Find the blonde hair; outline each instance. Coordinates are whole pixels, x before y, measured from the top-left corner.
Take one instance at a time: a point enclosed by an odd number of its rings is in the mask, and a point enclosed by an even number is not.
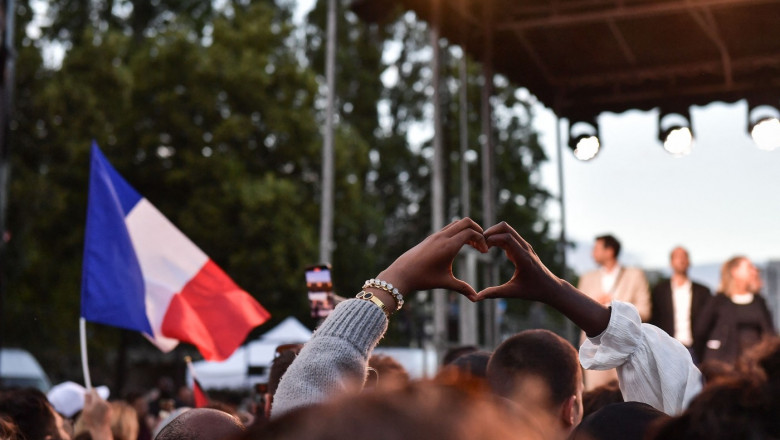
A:
[[[136,410],[130,404],[123,402],[118,401],[108,403],[112,406],[111,425],[111,429],[115,440],[136,440],[138,435],[139,428],[139,424]]]
[[[721,278],[718,291],[730,297],[732,295],[733,291],[734,278],[732,274],[733,270],[747,257],[739,255],[741,256],[735,256],[726,261],[721,268]]]
[[[110,426],[114,440],[136,440],[139,432],[139,423],[136,410],[126,402],[116,401],[107,403],[110,408]],[[74,424],[74,438],[80,434],[88,431],[81,414]]]

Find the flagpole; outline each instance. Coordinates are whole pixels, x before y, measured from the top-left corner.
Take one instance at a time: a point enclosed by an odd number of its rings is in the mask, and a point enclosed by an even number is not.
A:
[[[81,354],[82,366],[85,384],[87,390],[91,390],[92,386],[88,363],[87,351],[86,332],[86,320],[81,316],[79,320],[80,336]]]
[[[188,369],[192,378],[193,402],[196,408],[203,408],[208,406],[210,401],[209,396],[199,383],[194,366],[192,363],[192,358],[189,356],[185,356],[185,361],[187,364]]]
[[[184,359],[187,365],[188,370],[190,373],[193,380],[194,381],[196,377],[194,367],[192,363],[192,358],[189,356],[185,356]]]

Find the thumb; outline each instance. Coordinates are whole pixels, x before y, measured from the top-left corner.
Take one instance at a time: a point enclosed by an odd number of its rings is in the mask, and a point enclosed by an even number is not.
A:
[[[504,285],[487,287],[479,292],[476,297],[476,300],[479,301],[486,299],[497,298],[507,298],[512,296],[511,293],[509,284],[502,284]]]
[[[473,302],[477,301],[477,294],[473,287],[466,282],[459,279],[452,277],[446,287],[451,290],[456,291],[463,295]]]

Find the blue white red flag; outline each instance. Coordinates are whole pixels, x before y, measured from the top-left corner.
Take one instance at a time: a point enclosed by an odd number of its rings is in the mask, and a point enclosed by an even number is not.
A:
[[[243,342],[250,330],[266,321],[271,316],[258,302],[238,286],[205,254],[152,205],[124,180],[93,142],[91,150],[91,164],[82,281],[81,316],[88,321],[142,332],[163,351],[170,351],[181,341],[195,345],[206,360],[225,360]]]

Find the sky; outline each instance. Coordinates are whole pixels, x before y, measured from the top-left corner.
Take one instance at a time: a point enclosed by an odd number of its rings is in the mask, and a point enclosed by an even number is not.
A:
[[[594,237],[606,233],[614,234],[623,244],[622,263],[649,269],[665,269],[668,264],[668,252],[678,244],[689,249],[693,265],[718,265],[735,254],[746,255],[759,264],[780,258],[780,150],[769,152],[758,149],[747,133],[747,105],[745,101],[734,103],[715,103],[690,109],[696,146],[690,155],[676,158],[667,153],[657,139],[657,112],[630,111],[620,114],[603,113],[598,119],[602,149],[592,161],[580,162],[566,146],[563,153],[564,199],[567,239],[580,245],[566,256],[569,263],[579,274],[595,267],[590,258],[590,248]],[[551,110],[537,103],[534,123],[550,160],[542,168],[540,184],[557,196],[560,192],[557,163],[556,118]],[[552,200],[546,211],[556,237],[560,226],[560,204]],[[315,0],[297,0],[294,21],[301,25]],[[432,134],[431,126],[414,126],[410,136],[419,143]],[[55,64],[62,56],[62,48],[53,47],[47,57]],[[39,17],[45,12],[45,2],[35,1],[33,5]],[[28,32],[37,32],[34,25]]]
[[[734,103],[717,102],[701,107],[690,107],[695,149],[685,157],[674,157],[665,151],[657,137],[657,111],[629,111],[621,114],[603,113],[598,119],[602,146],[599,155],[589,162],[578,161],[566,146],[563,152],[564,198],[567,239],[580,244],[566,255],[569,265],[579,273],[596,268],[589,255],[594,236],[608,233],[615,235],[623,244],[622,263],[653,270],[668,270],[668,254],[674,246],[681,245],[689,249],[694,273],[699,266],[701,275],[714,285],[718,266],[736,254],[746,255],[760,265],[770,260],[780,260],[780,150],[769,152],[758,149],[747,132],[747,105],[744,100]],[[556,118],[551,110],[537,103],[534,123],[550,160],[542,167],[541,184],[555,195],[560,194],[556,134]],[[560,205],[552,200],[547,209],[548,218],[553,224],[555,237],[560,226]],[[314,0],[299,0],[296,18],[299,23],[314,4]],[[417,127],[413,137],[430,136],[433,132],[427,127]]]
[[[780,258],[780,150],[769,152],[758,149],[747,133],[747,103],[740,101],[732,104],[712,103],[703,107],[692,106],[691,113],[695,143],[691,155],[677,158],[667,153],[657,139],[657,111],[648,112],[632,111],[620,114],[603,113],[598,119],[602,143],[600,154],[588,162],[578,161],[567,147],[563,152],[564,195],[567,239],[584,244],[568,254],[569,263],[579,272],[595,267],[588,256],[594,236],[609,232],[621,241],[625,254],[624,263],[641,266],[646,269],[659,269],[667,267],[669,251],[678,244],[688,248],[694,265],[719,264],[734,255],[744,254],[758,263]],[[535,124],[542,136],[542,142],[551,159],[542,172],[542,184],[558,195],[559,191],[555,129],[556,118],[550,110],[538,106]],[[549,217],[559,225],[560,211],[558,206],[549,206]]]

